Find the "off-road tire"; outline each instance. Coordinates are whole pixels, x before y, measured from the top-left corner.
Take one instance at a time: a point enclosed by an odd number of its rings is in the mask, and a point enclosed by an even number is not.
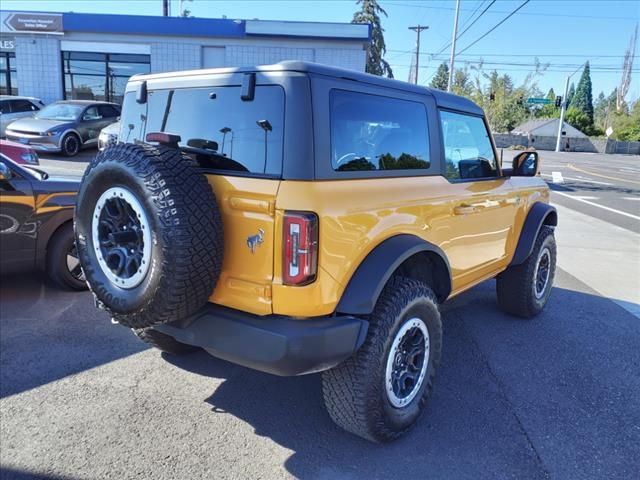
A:
[[[77,134],[73,133],[67,133],[62,139],[60,144],[61,148],[61,152],[68,157],[72,157],[78,154],[82,147],[82,143],[80,139]]]
[[[49,278],[55,283],[61,287],[80,291],[88,288],[86,282],[75,277],[71,273],[67,265],[67,255],[75,240],[72,223],[69,222],[59,227],[49,241],[47,248],[46,267]]]
[[[370,323],[367,337],[363,345],[355,355],[336,367],[322,373],[322,387],[325,406],[331,418],[337,425],[354,434],[375,442],[386,442],[396,439],[413,427],[423,411],[429,398],[440,359],[442,346],[442,326],[435,293],[424,283],[404,277],[393,276],[383,290],[373,312],[368,318]],[[429,357],[425,377],[415,397],[406,406],[399,408],[393,407],[388,398],[385,386],[385,373],[387,358],[396,334],[407,320],[416,316],[422,319],[427,327],[430,339]]]
[[[172,337],[156,330],[152,328],[143,328],[141,329],[132,329],[133,333],[141,340],[146,343],[164,352],[177,355],[189,353],[196,351],[198,347],[182,343],[176,340]]]
[[[143,328],[186,318],[203,306],[214,289],[221,271],[223,251],[223,234],[221,217],[212,188],[193,162],[183,155],[179,150],[142,144],[118,144],[110,146],[96,156],[85,172],[77,198],[75,224],[76,238],[80,260],[90,287],[99,306],[103,308],[120,324],[133,328]],[[152,240],[149,270],[139,285],[128,289],[117,286],[105,274],[98,261],[92,235],[92,222],[97,201],[105,191],[114,186],[122,187],[129,191],[140,203],[149,221]]]
[[[523,318],[532,318],[541,312],[546,304],[552,290],[556,263],[556,245],[553,228],[543,225],[536,239],[532,253],[522,264],[512,266],[498,275],[496,285],[498,305],[506,313]],[[541,298],[536,298],[535,291],[535,283],[536,267],[539,256],[546,247],[550,253],[550,271],[545,290]]]

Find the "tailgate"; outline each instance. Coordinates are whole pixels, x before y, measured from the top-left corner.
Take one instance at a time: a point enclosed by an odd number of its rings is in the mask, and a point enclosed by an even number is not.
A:
[[[210,302],[260,315],[272,314],[272,295],[271,288],[274,272],[275,202],[280,180],[217,175],[207,175],[207,179],[213,187],[222,216],[224,236],[224,251],[222,272],[216,288],[210,298]]]

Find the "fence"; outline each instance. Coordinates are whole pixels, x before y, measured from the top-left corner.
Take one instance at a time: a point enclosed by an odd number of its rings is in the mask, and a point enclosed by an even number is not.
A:
[[[584,152],[596,153],[640,155],[640,142],[619,141],[603,138],[594,138],[587,137],[583,138],[563,138],[561,145],[561,151]],[[533,147],[539,150],[555,150],[557,136],[531,136],[511,134],[494,134],[495,143],[498,148],[506,148],[512,146]]]

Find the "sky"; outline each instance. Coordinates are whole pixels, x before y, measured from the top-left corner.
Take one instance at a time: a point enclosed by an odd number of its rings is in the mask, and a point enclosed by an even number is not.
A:
[[[531,0],[489,34],[467,49],[473,43],[527,0],[496,0],[479,19],[479,14],[490,4],[491,0],[460,0],[459,33],[466,29],[473,20],[478,19],[458,38],[456,67],[476,65],[483,60],[484,72],[494,69],[512,76],[518,85],[529,73],[536,58],[543,64],[550,63],[545,72],[536,79],[539,89],[546,93],[552,87],[558,95],[564,90],[566,76],[579,69],[571,78],[577,85],[583,62],[590,60],[594,98],[602,91],[608,95],[620,82],[623,57],[636,24],[640,19],[640,0]],[[407,28],[418,24],[430,27],[422,32],[419,83],[428,83],[440,63],[449,58],[455,10],[455,0],[378,0],[389,16],[382,21],[387,49],[386,60],[391,64],[396,78],[407,81],[417,35]],[[354,0],[183,0],[183,4],[195,17],[245,19],[349,22],[358,8]],[[7,10],[162,15],[162,0],[1,0],[2,9]],[[637,48],[628,102],[640,98],[640,44]],[[171,0],[172,15],[178,15],[180,0]]]

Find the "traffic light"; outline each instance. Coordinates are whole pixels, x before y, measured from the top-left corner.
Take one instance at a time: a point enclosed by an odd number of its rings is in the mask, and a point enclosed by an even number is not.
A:
[[[491,101],[495,101],[495,94],[494,92],[490,92],[489,99]]]
[[[555,101],[555,106],[556,108],[560,108],[562,104],[562,96],[556,96]]]

